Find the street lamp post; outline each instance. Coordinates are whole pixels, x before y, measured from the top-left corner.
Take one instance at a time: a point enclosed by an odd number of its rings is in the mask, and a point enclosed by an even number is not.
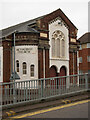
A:
[[[16,102],[16,98],[15,85],[15,35],[16,31],[14,31],[14,78],[13,76],[14,84],[13,92],[14,100],[14,104]]]
[[[16,90],[15,85],[15,81],[16,79],[20,79],[20,77],[19,76],[15,70],[15,34],[17,33],[16,29],[13,33],[13,44],[14,42],[13,47],[13,61],[14,59],[13,65],[14,69],[12,71],[10,78],[10,80],[13,80],[13,101],[15,104],[16,100],[16,93],[15,88]]]
[[[14,42],[13,47],[14,53],[13,51],[14,56],[13,54],[13,61],[14,59],[13,65],[14,69],[12,71],[10,78],[10,80],[13,80],[13,101],[15,104],[16,100],[16,93],[15,88],[16,90],[15,85],[15,81],[16,79],[20,79],[20,78],[16,71],[15,70],[15,34],[17,33],[16,29],[13,33],[13,44]]]

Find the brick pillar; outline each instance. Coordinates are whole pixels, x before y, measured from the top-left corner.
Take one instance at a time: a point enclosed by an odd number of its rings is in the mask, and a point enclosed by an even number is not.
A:
[[[46,49],[45,52],[45,77],[48,78],[49,76],[49,49]]]
[[[11,43],[6,41],[4,42],[3,43],[3,82],[10,82],[11,68]]]
[[[43,78],[43,49],[38,49],[38,76],[39,78]]]

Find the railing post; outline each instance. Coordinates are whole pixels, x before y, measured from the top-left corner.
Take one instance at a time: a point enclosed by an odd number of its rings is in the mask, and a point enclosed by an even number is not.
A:
[[[69,88],[70,86],[70,77],[66,77],[66,88]]]
[[[89,75],[85,74],[85,86],[88,91],[88,76]]]
[[[3,97],[2,99],[3,91],[2,90],[3,86],[0,81],[0,103],[1,101],[0,108],[0,115],[3,115],[2,114],[2,107]],[[1,119],[1,116],[0,117]]]
[[[88,73],[88,90],[90,90],[90,73]]]
[[[41,80],[41,98],[43,98],[43,80]]]

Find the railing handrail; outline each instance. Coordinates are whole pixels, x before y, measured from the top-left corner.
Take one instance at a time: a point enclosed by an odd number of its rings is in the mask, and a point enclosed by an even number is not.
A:
[[[46,78],[37,79],[29,80],[19,81],[4,83],[0,83],[0,86],[2,90],[1,89],[2,95],[2,106],[5,107],[13,106],[13,105],[22,103],[27,102],[38,100],[46,99],[49,98],[59,96],[71,94],[75,94],[74,93],[82,91],[82,92],[90,90],[89,89],[89,82],[88,82],[89,80],[88,73],[83,73],[85,74],[78,74],[66,76],[62,76]],[[15,84],[15,89],[14,87]]]
[[[58,79],[63,78],[72,77],[79,76],[88,75],[90,73],[86,73],[82,74],[77,74],[65,76],[54,77],[44,78],[37,79],[29,80],[16,81],[15,82],[15,83],[19,83],[32,81],[39,81],[52,79],[56,79],[60,78]],[[5,83],[0,83],[0,85],[7,85],[14,84],[14,82],[3,82]]]

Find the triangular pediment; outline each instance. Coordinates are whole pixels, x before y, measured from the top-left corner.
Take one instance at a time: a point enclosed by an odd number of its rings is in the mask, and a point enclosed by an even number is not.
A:
[[[74,29],[72,30],[77,30],[76,26],[71,22],[69,18],[65,15],[61,9],[57,9],[56,11],[51,12],[51,13],[46,15],[41,18],[41,21],[42,23],[47,24],[53,21],[58,19],[62,19],[63,23],[68,26],[70,30]],[[43,24],[42,27],[43,29]],[[48,25],[46,25],[46,26],[47,26]]]
[[[56,26],[57,24],[58,22],[58,25],[63,26],[63,25],[68,28],[69,28],[67,24],[63,21],[61,17],[58,17],[54,19],[49,22],[49,24],[52,24],[56,22]]]

